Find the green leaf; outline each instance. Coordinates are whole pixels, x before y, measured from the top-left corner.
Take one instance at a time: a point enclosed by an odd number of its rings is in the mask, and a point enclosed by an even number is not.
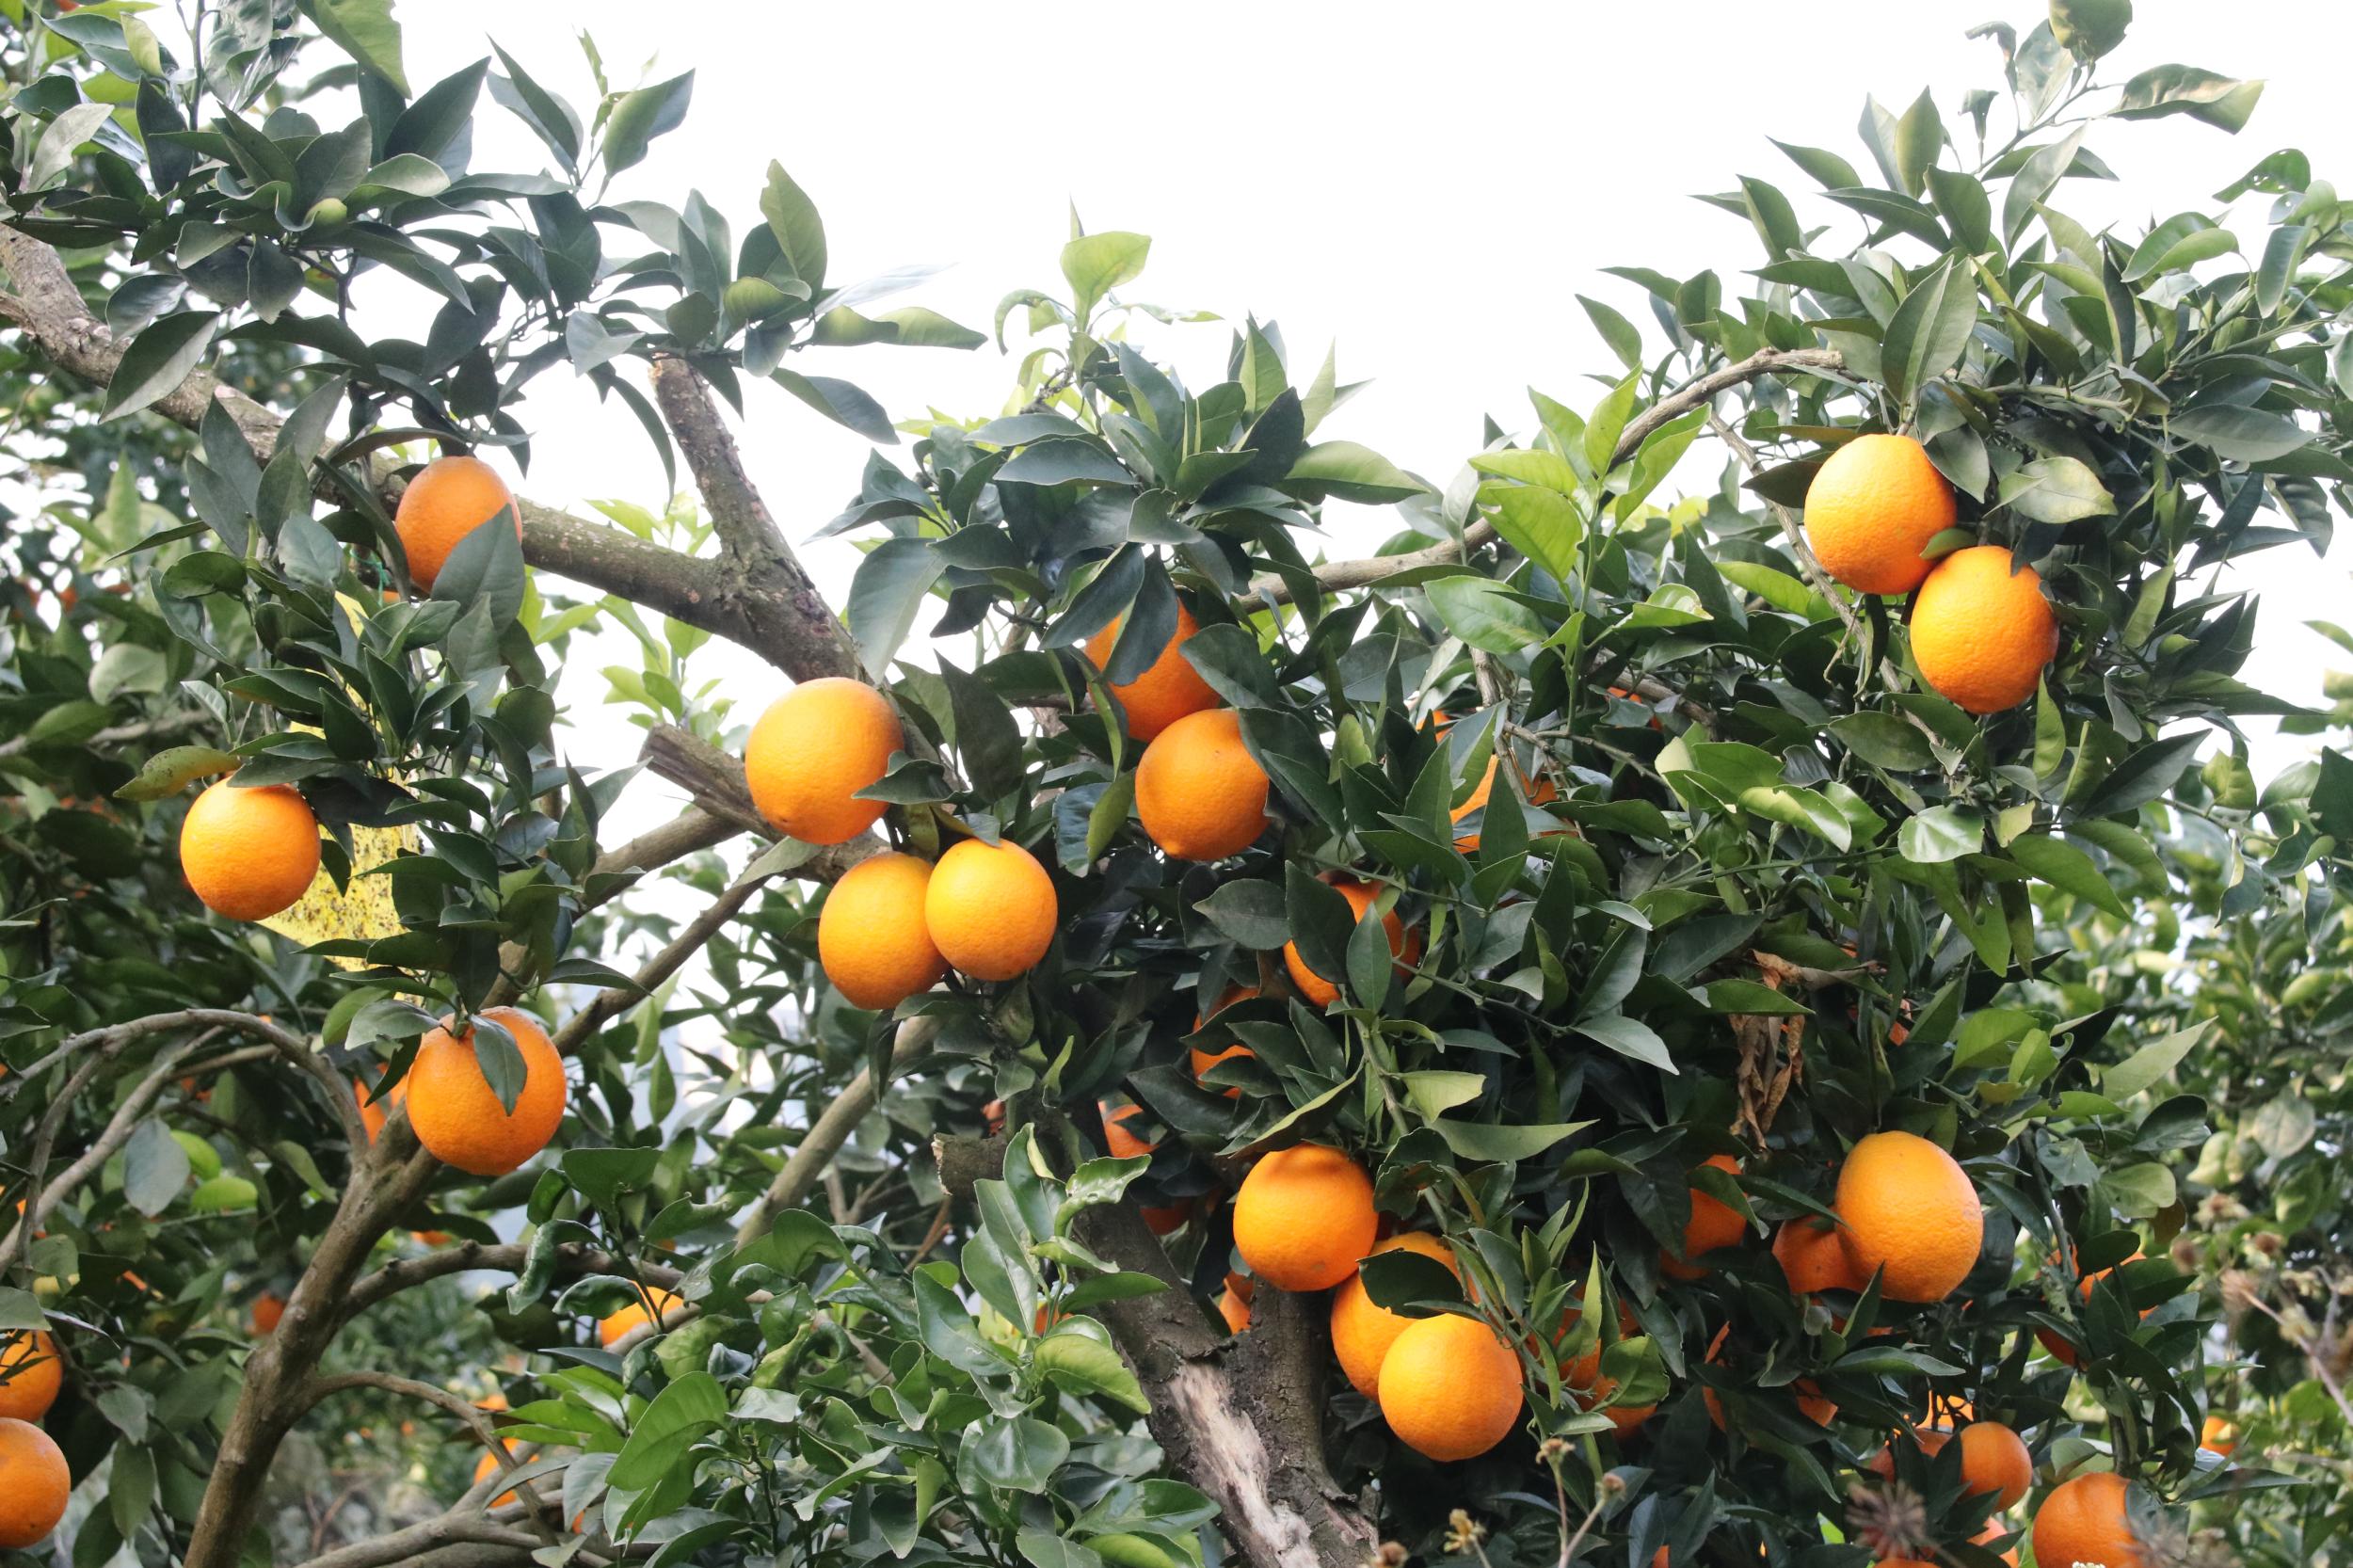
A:
[[[305,7],[322,34],[333,41],[363,68],[376,73],[406,99],[410,93],[402,60],[402,29],[392,11],[392,0],[309,0]]]
[[[939,663],[939,674],[950,689],[956,749],[971,785],[984,800],[1000,800],[1022,782],[1022,737],[1009,706],[984,679],[963,671],[943,658]]]
[[[676,1466],[691,1462],[691,1444],[725,1420],[728,1408],[726,1396],[717,1380],[706,1372],[694,1371],[670,1383],[647,1406],[615,1461],[608,1479],[613,1487],[640,1491],[652,1487]]]
[[[667,80],[620,95],[605,122],[601,152],[607,171],[616,173],[643,161],[651,141],[682,123],[692,95],[695,73],[691,71]]]
[[[232,771],[238,763],[235,755],[208,746],[189,745],[169,748],[150,758],[134,779],[115,792],[115,798],[136,802],[159,800],[178,792],[192,781]]]
[[[1424,1119],[1435,1122],[1447,1110],[1474,1101],[1484,1093],[1486,1079],[1478,1073],[1440,1070],[1403,1072],[1398,1078],[1405,1087],[1408,1099]]]
[[[26,190],[37,190],[70,168],[80,148],[89,143],[112,115],[110,106],[102,103],[81,103],[66,107],[43,127],[24,177]]]
[[[1739,979],[1726,979],[1712,983],[1705,988],[1705,1000],[1710,1011],[1723,1014],[1767,1016],[1805,1016],[1812,1011],[1795,999],[1761,983]]]
[[[846,624],[868,670],[880,675],[909,633],[928,591],[944,569],[944,563],[929,540],[914,537],[886,538],[860,562],[853,579],[845,614]]]
[[[790,369],[779,368],[772,372],[770,377],[817,411],[880,445],[897,445],[898,437],[884,408],[870,395],[850,382],[832,377],[805,376]]]
[[[2094,471],[2075,457],[2059,455],[2036,458],[2002,478],[1999,488],[1999,502],[2033,521],[2062,524],[2097,515],[2113,515],[2116,510],[2114,500]]]
[[[1593,1125],[1591,1121],[1518,1126],[1441,1119],[1432,1124],[1460,1160],[1509,1164],[1535,1158],[1563,1140]]]
[[[1547,632],[1541,619],[1499,583],[1486,577],[1461,575],[1437,579],[1421,585],[1435,614],[1449,632],[1473,648],[1504,655],[1543,641]]]
[[[2145,119],[2183,114],[2234,134],[2245,126],[2263,92],[2264,82],[2231,79],[2199,68],[2174,64],[2156,67],[2135,75],[2125,85],[2117,106],[2109,112],[2118,119]]]
[[[110,421],[143,409],[174,392],[203,359],[220,319],[217,312],[182,312],[161,318],[132,340],[110,379],[102,418]]]
[[[157,649],[135,643],[116,643],[103,653],[88,676],[88,694],[93,700],[105,704],[125,694],[152,695],[164,690],[168,672],[165,655]]]
[[[1427,488],[1378,454],[1358,443],[1345,440],[1318,443],[1303,452],[1287,475],[1287,482],[1366,504],[1383,504],[1426,492]]]
[[[1902,187],[1908,194],[1916,197],[1923,193],[1927,171],[1935,163],[1944,145],[1944,127],[1930,91],[1925,88],[1896,124],[1890,149]]]
[[[1272,882],[1247,878],[1238,878],[1225,882],[1193,906],[1223,934],[1241,946],[1258,951],[1279,950],[1291,936],[1283,888]]]
[[[2133,16],[2132,0],[2051,0],[2048,22],[2055,40],[2084,60],[2093,60],[2112,51],[2122,40]]]
[[[1906,819],[1898,830],[1898,844],[1905,860],[1925,864],[1944,863],[1978,851],[1984,844],[1984,822],[1981,814],[1971,808],[1938,805]]]
[[[1479,493],[1501,536],[1561,584],[1571,581],[1577,568],[1577,552],[1585,533],[1584,520],[1574,503],[1556,490],[1532,485],[1497,484],[1481,486]]]
[[[1918,282],[1908,292],[1889,323],[1882,348],[1881,375],[1892,394],[1907,406],[1916,401],[1922,389],[1952,369],[1960,362],[1978,316],[1974,274],[1964,264],[1952,263]]]
[[[2126,282],[2134,282],[2159,273],[2186,269],[2197,263],[2237,250],[2236,236],[2198,215],[2184,214],[2158,226],[2137,246],[2120,275]]]
[[[1833,735],[1866,762],[1891,771],[1907,772],[1931,766],[1935,757],[1927,738],[1918,728],[1896,714],[1867,711],[1842,715],[1828,726]]]
[[[1144,1415],[1150,1411],[1150,1402],[1117,1351],[1081,1329],[1064,1327],[1054,1330],[1036,1342],[1033,1352],[1037,1367],[1060,1385],[1084,1393],[1102,1396]]]
[[[2076,815],[2086,818],[2108,817],[2129,812],[2168,793],[2190,763],[2204,737],[2202,731],[2194,731],[2145,744],[2120,762],[2076,808]]]
[[[1638,328],[1622,314],[1608,305],[1578,294],[1577,299],[1605,343],[1629,372],[1641,371],[1643,364],[1641,335]]]
[[[1661,1037],[1644,1022],[1619,1013],[1581,1018],[1570,1026],[1573,1032],[1585,1036],[1624,1056],[1651,1065],[1663,1072],[1673,1073],[1678,1071]]]
[[[2128,911],[2104,872],[2084,852],[2062,840],[2041,833],[2027,833],[2013,840],[2008,847],[2008,855],[2033,876],[2121,920],[2129,918]]]
[[[158,1118],[150,1117],[139,1122],[125,1148],[123,1197],[140,1213],[151,1218],[161,1211],[177,1196],[189,1178],[191,1168],[189,1154]]]
[[[2302,448],[2313,440],[2313,435],[2283,416],[2233,404],[2209,404],[2178,413],[2168,422],[2171,433],[2201,444],[2226,459],[2249,462],[2269,461]]]
[[[824,230],[816,206],[778,162],[770,162],[760,203],[766,224],[792,275],[814,290],[822,286],[828,260]]]
[[[2170,1075],[2176,1065],[2207,1036],[2217,1021],[2210,1016],[2142,1048],[2122,1062],[2101,1069],[2098,1081],[2101,1094],[2118,1103],[2153,1086]]]
[[[1077,237],[1064,246],[1060,257],[1061,270],[1073,290],[1076,316],[1083,325],[1098,303],[1112,291],[1140,276],[1146,263],[1151,242],[1148,236],[1128,232],[1109,231]]]

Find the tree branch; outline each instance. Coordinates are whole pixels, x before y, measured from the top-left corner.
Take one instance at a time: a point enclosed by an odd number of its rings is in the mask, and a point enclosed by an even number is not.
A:
[[[416,1257],[398,1260],[355,1281],[346,1290],[338,1309],[340,1319],[345,1321],[392,1296],[437,1279],[462,1272],[488,1271],[520,1274],[527,1265],[531,1247],[524,1242],[488,1244],[470,1241]],[[674,1289],[684,1277],[679,1271],[652,1265],[632,1266],[614,1255],[573,1243],[555,1248],[558,1273],[572,1275],[598,1273],[633,1274],[645,1283]]]
[[[101,729],[78,743],[75,749],[95,751],[132,740],[159,738],[210,723],[211,714],[200,710],[187,710]],[[18,755],[29,748],[29,734],[16,736],[0,743],[0,760]]]
[[[795,676],[852,673],[839,660],[840,631],[824,636],[805,615],[779,602],[772,574],[751,582],[721,562],[681,555],[615,528],[519,496],[526,561],[590,587],[622,597],[750,648]],[[0,314],[16,323],[56,366],[100,387],[110,384],[127,346],[90,312],[56,249],[12,228],[0,224],[0,260],[17,287],[14,295],[0,295]],[[274,453],[282,421],[277,413],[199,369],[151,410],[194,430],[215,406],[226,412],[262,462]],[[395,505],[401,488],[390,464],[377,464],[371,472],[388,507]]]
[[[460,1509],[391,1533],[357,1542],[311,1560],[300,1568],[388,1568],[392,1565],[429,1564],[433,1568],[497,1568],[507,1563],[529,1564],[533,1554],[545,1544],[536,1534],[489,1518],[477,1509]]]
[[[735,1241],[742,1246],[765,1234],[776,1214],[800,1203],[860,1122],[875,1108],[876,1093],[869,1072],[862,1069],[817,1118],[760,1200],[739,1226]],[[925,1016],[905,1020],[898,1026],[889,1068],[894,1077],[928,1051],[940,1028],[936,1019]]]
[[[1763,376],[1789,372],[1833,371],[1844,365],[1840,352],[1827,349],[1764,350],[1680,386],[1631,419],[1622,434],[1612,455],[1612,466],[1630,457],[1656,430],[1730,388]],[[1362,587],[1394,574],[1455,561],[1497,537],[1492,524],[1481,519],[1465,528],[1462,542],[1444,540],[1420,550],[1398,554],[1334,562],[1313,568],[1316,581],[1326,593]],[[1279,574],[1268,573],[1251,582],[1251,599],[1283,604],[1293,598],[1289,585]]]

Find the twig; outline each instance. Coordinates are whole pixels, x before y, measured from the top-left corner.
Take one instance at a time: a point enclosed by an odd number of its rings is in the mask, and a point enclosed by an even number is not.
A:
[[[211,715],[200,710],[191,710],[104,728],[77,743],[76,750],[94,750],[135,740],[155,738],[200,727],[210,721]],[[31,738],[26,733],[0,743],[0,759],[15,756],[27,749]]]
[[[738,1227],[737,1244],[744,1245],[764,1234],[778,1213],[800,1203],[860,1122],[873,1110],[877,1095],[870,1074],[863,1068],[816,1119],[764,1193]],[[939,1030],[937,1019],[924,1016],[899,1024],[890,1060],[890,1069],[895,1075],[929,1050]]]

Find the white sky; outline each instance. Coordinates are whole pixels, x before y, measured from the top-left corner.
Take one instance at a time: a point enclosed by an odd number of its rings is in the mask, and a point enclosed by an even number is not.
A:
[[[1374,380],[1322,433],[1358,439],[1441,484],[1479,443],[1481,413],[1525,427],[1529,384],[1583,408],[1614,365],[1572,296],[1585,292],[1647,323],[1641,290],[1600,272],[1616,264],[1734,273],[1763,259],[1748,226],[1689,199],[1751,173],[1782,184],[1808,221],[1856,221],[1802,197],[1814,187],[1765,137],[1825,146],[1869,168],[1853,131],[1866,92],[1898,111],[1928,85],[1955,128],[1963,89],[2000,84],[1995,48],[1961,35],[2003,8],[1993,0],[1814,3],[1800,25],[1752,6],[1206,4],[1180,13],[1095,4],[857,7],[728,6],[723,25],[675,27],[647,79],[696,71],[693,109],[616,193],[676,202],[697,187],[744,232],[768,159],[782,160],[824,212],[837,281],[918,262],[954,266],[907,296],[985,330],[997,298],[1017,285],[1062,288],[1056,262],[1072,202],[1091,229],[1128,228],[1154,236],[1151,266],[1128,297],[1280,321],[1303,378],[1336,339],[1342,378]],[[2226,11],[2183,0],[2145,0],[2108,77],[2175,60],[2271,82],[2252,125],[2236,138],[2184,119],[2101,127],[2093,144],[2122,176],[2119,187],[2070,182],[2064,210],[2131,231],[2193,207],[2279,146],[2305,148],[2319,172],[2347,177],[2343,62],[2353,57],[2353,7],[2313,0],[2242,0]],[[588,0],[558,8],[472,0],[405,0],[409,73],[419,87],[486,53],[485,31],[584,109],[593,96],[571,30],[595,36],[617,85],[643,64],[644,5]],[[525,490],[543,501],[659,500],[661,471],[632,422],[558,370],[543,377],[523,416],[539,433]],[[772,508],[797,540],[852,494],[867,445],[762,384],[741,440]],[[798,366],[857,380],[900,419],[932,406],[958,415],[995,411],[1016,366],[992,346],[969,354],[882,347],[809,351]],[[2320,569],[2299,546],[2256,557],[2249,576],[2267,597],[2249,680],[2311,700],[2332,650],[2299,623],[2339,616],[2344,553]],[[1228,328],[1213,324],[1150,330],[1198,385],[1216,379]],[[602,682],[585,671],[570,695],[584,757],[617,764],[635,740],[594,722]],[[515,166],[537,155],[537,143],[486,102],[475,167]],[[809,545],[806,562],[838,604],[857,556],[846,540]],[[782,679],[714,648],[749,718]],[[1361,553],[1390,523],[1351,508],[1335,521],[1334,554]]]

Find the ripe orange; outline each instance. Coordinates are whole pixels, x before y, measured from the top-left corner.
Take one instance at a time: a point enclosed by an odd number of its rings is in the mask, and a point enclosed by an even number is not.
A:
[[[1818,1426],[1827,1427],[1834,1420],[1838,1410],[1836,1403],[1821,1395],[1818,1385],[1809,1379],[1797,1379],[1789,1386],[1801,1412]],[[1713,1387],[1702,1386],[1702,1398],[1712,1422],[1721,1431],[1727,1431],[1721,1399]],[[1705,1358],[1710,1363],[1718,1362],[1731,1327],[1728,1323],[1721,1327],[1709,1345]]]
[[[1969,1177],[1950,1154],[1928,1140],[1907,1132],[1886,1131],[1868,1135],[1853,1144],[1840,1169],[1834,1205],[1843,1224],[1839,1234],[1859,1277],[1865,1279],[1882,1268],[1881,1289],[1886,1300],[1930,1304],[1947,1297],[1976,1264],[1982,1245],[1983,1224],[1980,1200]]]
[[[2059,627],[2032,568],[2012,570],[2013,555],[2006,547],[1981,544],[1943,557],[1921,587],[1910,618],[1912,655],[1922,676],[1936,692],[1972,713],[1988,714],[2010,708],[2035,696],[2041,672],[2057,654]]]
[[[1471,1459],[1497,1446],[1517,1425],[1524,1401],[1520,1364],[1511,1347],[1485,1321],[1450,1313],[1412,1321],[1393,1341],[1380,1368],[1378,1398],[1384,1416],[1398,1438],[1424,1456],[1443,1462]]]
[[[2106,1568],[2145,1568],[2148,1560],[2127,1519],[2128,1482],[2110,1471],[2079,1475],[2053,1489],[2033,1516],[2031,1544],[2038,1563],[2056,1565],[2095,1563]]]
[[[1128,732],[1136,739],[1149,743],[1180,717],[1220,705],[1220,697],[1180,651],[1182,644],[1200,629],[1191,611],[1179,601],[1175,632],[1152,664],[1132,682],[1110,686],[1126,713]],[[1119,618],[1096,634],[1085,645],[1086,657],[1099,669],[1107,667],[1125,617]]]
[[[288,785],[236,787],[232,776],[214,782],[189,806],[179,839],[180,866],[190,888],[207,907],[232,920],[259,920],[279,913],[296,902],[310,887],[319,868],[320,840],[318,821],[301,795]]]
[[[1490,803],[1498,771],[1498,758],[1491,757],[1481,781],[1460,806],[1453,808],[1449,814],[1450,821],[1457,824],[1475,812],[1483,812]],[[1542,806],[1557,797],[1557,789],[1549,778],[1541,777],[1530,786],[1522,776],[1529,804]],[[1454,847],[1464,854],[1476,854],[1481,847],[1481,840],[1478,831],[1455,838]]]
[[[888,851],[858,863],[839,879],[827,896],[819,919],[818,945],[821,963],[828,979],[854,1006],[875,1011],[892,1009],[908,997],[929,990],[944,977],[948,966],[932,939],[925,918],[926,892],[932,876],[931,864],[910,855]]]
[[[1136,811],[1146,833],[1169,857],[1207,862],[1224,859],[1245,851],[1269,825],[1265,808],[1271,781],[1243,744],[1239,715],[1231,709],[1216,708],[1191,712],[1171,722],[1146,747],[1134,775]]]
[[[504,481],[489,464],[471,456],[448,456],[430,462],[406,488],[396,508],[395,529],[407,556],[410,577],[421,591],[430,592],[439,573],[458,543],[475,529],[504,511],[510,518],[520,541],[523,534],[520,514]]]
[[[1287,942],[1283,951],[1288,973],[1304,997],[1315,1007],[1327,1007],[1338,999],[1338,986],[1311,969],[1294,942]],[[1349,904],[1359,924],[1382,890],[1381,885],[1344,878],[1330,878],[1333,886]],[[1382,919],[1392,954],[1399,958],[1398,970],[1401,976],[1408,971],[1418,944],[1410,941],[1393,906]]]
[[[286,1307],[285,1301],[274,1293],[265,1291],[255,1298],[249,1308],[248,1324],[251,1336],[257,1338],[272,1335],[282,1320]]]
[[[1963,1427],[1959,1433],[1963,1480],[1970,1493],[1997,1495],[1996,1510],[2008,1510],[2024,1497],[2032,1483],[2032,1457],[2024,1441],[2012,1428],[1998,1422],[1977,1421]]]
[[[2234,1451],[2239,1437],[2236,1424],[2218,1415],[2208,1415],[2204,1420],[2201,1431],[2200,1448],[2224,1457],[2230,1457]]]
[[[1681,1258],[1661,1254],[1661,1268],[1674,1278],[1695,1280],[1706,1272],[1706,1267],[1697,1261],[1706,1253],[1739,1242],[1746,1234],[1746,1224],[1739,1212],[1697,1187],[1689,1188],[1690,1212],[1684,1234]],[[1732,1156],[1721,1154],[1710,1158],[1702,1163],[1737,1176],[1741,1167]]]
[[[1377,1395],[1382,1363],[1398,1336],[1415,1320],[1373,1303],[1358,1273],[1352,1272],[1334,1293],[1330,1320],[1331,1341],[1340,1365],[1352,1386],[1369,1400]],[[1453,1252],[1440,1237],[1425,1232],[1404,1232],[1373,1244],[1371,1256],[1401,1249],[1433,1257],[1460,1275]]]
[[[1806,538],[1821,567],[1836,581],[1864,594],[1907,594],[1927,577],[1930,564],[1919,554],[1935,534],[1954,525],[1957,513],[1952,491],[1918,440],[1900,435],[1870,434],[1854,439],[1836,450],[1813,476],[1804,503]]]
[[[18,1331],[0,1337],[0,1416],[32,1422],[40,1421],[54,1403],[63,1384],[63,1364],[53,1336],[41,1331]]]
[[[1793,1294],[1809,1295],[1830,1289],[1860,1292],[1868,1282],[1858,1278],[1835,1226],[1806,1216],[1785,1222],[1776,1233],[1770,1249]]]
[[[1122,1124],[1143,1113],[1143,1107],[1133,1102],[1121,1105],[1103,1100],[1098,1107],[1103,1120],[1106,1150],[1111,1157],[1122,1159],[1147,1157],[1158,1147],[1157,1142],[1148,1141]]]
[[[1893,1450],[1895,1442],[1902,1442],[1930,1458],[1938,1456],[1952,1439],[1951,1430],[1944,1427],[1921,1427],[1912,1436],[1898,1433],[1893,1441],[1883,1445],[1864,1466],[1884,1480],[1894,1480],[1896,1473],[1896,1464]]]
[[[757,809],[776,831],[806,842],[825,845],[846,842],[872,825],[884,814],[885,802],[855,798],[856,793],[883,778],[892,754],[904,748],[904,731],[888,700],[872,687],[848,678],[827,677],[802,682],[771,705],[755,724],[744,747],[746,782]]]
[[[1372,1250],[1378,1225],[1371,1182],[1362,1167],[1340,1150],[1316,1144],[1303,1144],[1268,1153],[1249,1171],[1236,1196],[1233,1214],[1235,1244],[1248,1269],[1260,1279],[1284,1290],[1305,1291],[1328,1288],[1353,1276],[1358,1261]]]
[[[1239,1335],[1249,1328],[1251,1313],[1250,1304],[1229,1286],[1223,1289],[1216,1303],[1218,1312],[1231,1334]]]
[[[951,846],[933,870],[925,894],[925,921],[931,939],[947,962],[964,974],[984,981],[1008,981],[1032,968],[1050,948],[1058,920],[1058,899],[1049,874],[1028,851],[1008,840],[994,846],[971,838]]]
[[[1238,1042],[1213,1052],[1193,1046],[1189,1051],[1192,1071],[1197,1080],[1219,1063],[1235,1058],[1255,1058],[1255,1051]],[[1205,1015],[1197,1014],[1193,1028],[1197,1033],[1210,1018],[1237,1002],[1257,998],[1260,993],[1257,987],[1236,984],[1227,987]],[[1223,1090],[1225,1098],[1236,1099],[1241,1096],[1241,1089],[1236,1086]]]
[[[72,1485],[70,1467],[55,1442],[38,1427],[15,1417],[0,1417],[0,1549],[27,1550],[46,1537],[63,1517]]]
[[[479,1456],[472,1476],[472,1484],[477,1486],[491,1477],[500,1467],[500,1459],[487,1448]],[[485,1506],[491,1508],[501,1507],[517,1500],[517,1494],[510,1489],[489,1500]],[[502,1439],[501,1443],[506,1454],[511,1458],[515,1452],[515,1445],[511,1440]]]
[[[462,1035],[452,1035],[448,1021],[426,1034],[408,1076],[409,1119],[421,1144],[440,1160],[478,1176],[502,1176],[519,1168],[546,1146],[562,1122],[568,1096],[563,1062],[538,1022],[515,1008],[485,1009],[484,1016],[504,1026],[512,1036],[526,1068],[525,1081],[511,1113],[504,1109],[477,1062],[471,1029]]]
[[[408,1079],[405,1076],[390,1092],[371,1101],[372,1091],[361,1080],[354,1079],[353,1083],[360,1115],[370,1144],[376,1141],[389,1120],[392,1110],[405,1102],[408,1087]]]
[[[643,1301],[633,1301],[600,1320],[600,1344],[609,1347],[629,1333],[649,1323],[657,1324],[676,1307],[683,1304],[682,1298],[674,1292],[658,1287],[648,1287],[647,1292],[654,1305],[650,1314]]]

